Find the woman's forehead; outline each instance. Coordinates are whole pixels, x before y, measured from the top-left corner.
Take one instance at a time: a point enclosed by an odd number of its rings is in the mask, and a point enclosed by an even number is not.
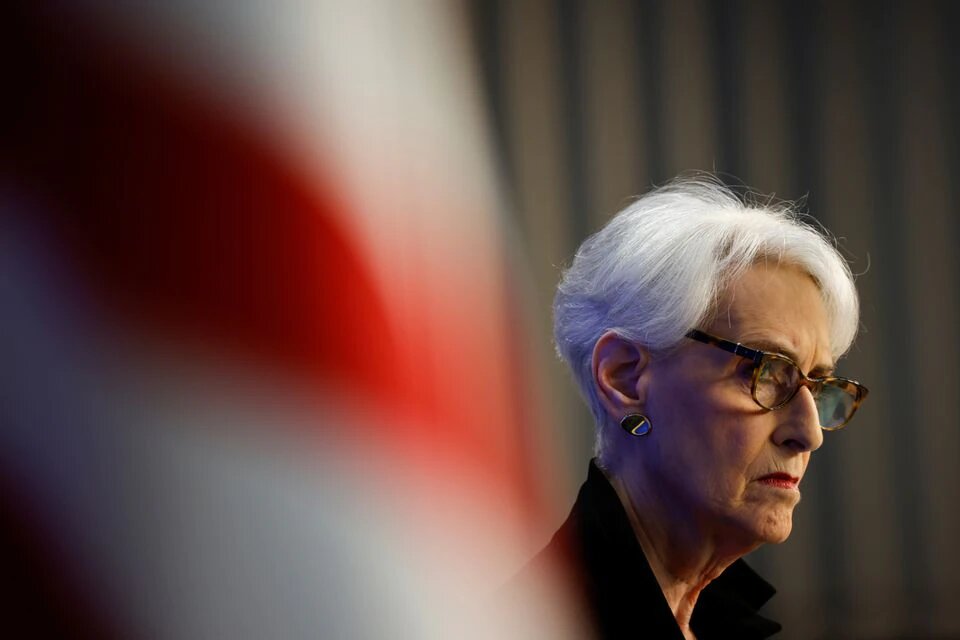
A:
[[[754,348],[782,353],[803,364],[820,369],[833,367],[828,318],[820,289],[812,278],[799,268],[788,265],[765,265],[761,263],[750,268],[734,281],[720,300],[719,313],[710,328],[719,335]]]

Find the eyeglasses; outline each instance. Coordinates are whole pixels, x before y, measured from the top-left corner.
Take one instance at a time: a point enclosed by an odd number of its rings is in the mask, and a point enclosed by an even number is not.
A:
[[[795,362],[784,355],[752,349],[735,342],[716,337],[698,330],[691,330],[685,337],[711,345],[752,361],[754,365],[751,392],[756,404],[767,410],[775,410],[782,407],[792,400],[801,387],[807,387],[813,395],[817,409],[821,428],[830,431],[839,429],[847,424],[868,394],[868,389],[856,381],[832,376],[813,378],[806,376]]]

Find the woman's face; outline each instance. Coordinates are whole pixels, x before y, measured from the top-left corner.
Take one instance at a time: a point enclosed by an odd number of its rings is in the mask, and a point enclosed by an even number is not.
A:
[[[631,449],[643,457],[634,468],[642,471],[635,481],[654,484],[663,514],[677,524],[746,544],[784,541],[791,531],[793,509],[800,500],[799,479],[804,476],[811,452],[823,444],[816,409],[811,392],[803,387],[791,402],[776,411],[765,411],[751,398],[751,362],[715,347],[690,340],[678,352],[648,363],[645,411],[655,426],[650,436],[631,442]],[[819,290],[809,276],[795,267],[758,265],[752,268],[730,287],[721,303],[719,317],[711,326],[700,329],[754,348],[789,355],[809,376],[823,376],[833,369],[827,319]],[[771,479],[771,474],[786,474],[797,482]]]

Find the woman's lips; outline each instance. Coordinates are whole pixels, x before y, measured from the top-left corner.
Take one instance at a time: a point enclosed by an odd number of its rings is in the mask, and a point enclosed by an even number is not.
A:
[[[772,473],[758,479],[759,482],[769,486],[790,490],[798,490],[798,486],[800,478],[784,473]]]

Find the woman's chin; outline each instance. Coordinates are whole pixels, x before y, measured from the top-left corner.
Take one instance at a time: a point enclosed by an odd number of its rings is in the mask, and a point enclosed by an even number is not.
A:
[[[778,544],[784,542],[789,536],[792,530],[792,506],[781,505],[777,507],[768,507],[761,510],[752,510],[746,513],[741,512],[736,518],[728,521],[728,525],[732,525],[732,530],[728,530],[725,535],[735,537],[742,548],[753,548],[762,544]]]
[[[766,544],[778,544],[784,542],[789,536],[792,530],[792,508],[788,509],[779,509],[771,513],[765,514],[757,524],[757,537],[760,542]]]

